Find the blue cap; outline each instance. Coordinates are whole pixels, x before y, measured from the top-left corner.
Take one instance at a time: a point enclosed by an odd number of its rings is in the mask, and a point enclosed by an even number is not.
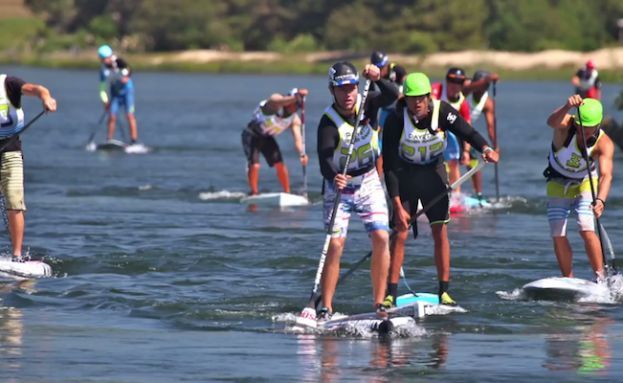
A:
[[[112,56],[113,52],[112,48],[108,45],[103,45],[98,48],[98,56],[103,59]]]

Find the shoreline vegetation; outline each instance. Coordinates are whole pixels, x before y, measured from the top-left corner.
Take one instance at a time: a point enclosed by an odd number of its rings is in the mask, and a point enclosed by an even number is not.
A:
[[[470,50],[454,52],[443,52],[424,55],[409,55],[388,53],[391,61],[402,65],[409,71],[423,71],[434,77],[442,77],[449,66],[460,66],[471,72],[477,69],[485,69],[499,72],[504,78],[515,79],[569,79],[589,58],[595,61],[603,82],[614,82],[623,81],[623,47],[612,47],[589,52],[581,52],[558,50],[548,50],[532,53],[497,51],[482,51]],[[233,52],[214,50],[187,50],[186,51],[159,53],[141,53],[119,52],[136,70],[165,70],[185,72],[232,73],[245,74],[323,74],[334,61],[351,60],[357,65],[362,65],[368,62],[370,52],[336,51],[305,53],[251,52]],[[63,68],[96,68],[99,64],[94,50],[66,51],[44,53],[5,51],[0,57],[1,64],[8,64]]]

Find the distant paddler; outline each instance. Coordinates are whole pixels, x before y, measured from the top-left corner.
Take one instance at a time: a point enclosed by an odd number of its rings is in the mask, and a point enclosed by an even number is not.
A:
[[[124,108],[129,127],[130,135],[130,144],[135,144],[138,140],[138,133],[137,124],[135,116],[135,93],[134,83],[131,77],[132,70],[127,62],[123,59],[115,55],[112,49],[109,45],[101,45],[98,50],[98,54],[100,61],[100,69],[99,96],[105,108],[109,115],[108,121],[107,140],[111,141],[114,137],[116,127],[117,115],[121,107]]]
[[[499,152],[499,150],[496,133],[496,106],[494,101],[489,92],[491,84],[495,84],[500,78],[497,74],[482,70],[477,70],[474,74],[471,80],[467,80],[463,88],[463,92],[467,97],[471,92],[472,98],[471,113],[470,115],[473,128],[481,116],[484,116],[486,126],[489,140],[493,145],[494,149]],[[474,191],[479,200],[483,199],[482,173],[477,171],[472,178]],[[468,168],[470,169],[476,166],[480,156],[476,149],[469,147],[469,163]]]
[[[578,70],[571,79],[571,82],[575,88],[575,93],[579,95],[583,98],[601,99],[601,88],[602,84],[594,60],[588,60],[583,67]]]
[[[44,111],[53,112],[57,111],[57,104],[47,88],[41,85],[27,82],[17,77],[1,74],[0,83],[0,190],[5,200],[5,206],[8,218],[8,226],[12,247],[12,260],[20,262],[24,260],[22,256],[22,249],[25,227],[24,213],[26,209],[24,191],[24,173],[22,147],[19,134],[31,124],[26,124],[24,112],[22,106],[22,95],[38,97],[41,101]]]
[[[303,101],[309,92],[304,88],[294,88],[287,94],[275,93],[259,103],[253,113],[253,117],[242,133],[242,143],[247,161],[247,177],[250,190],[249,195],[259,195],[259,176],[260,166],[259,159],[261,153],[270,167],[274,167],[279,181],[285,193],[290,193],[290,186],[288,170],[284,162],[282,154],[275,137],[289,129],[293,136],[295,149],[299,155],[299,161],[303,167],[307,166],[308,160],[301,131],[301,119],[297,113],[303,106]]]
[[[447,224],[449,220],[449,198],[447,194],[448,177],[444,163],[444,151],[446,147],[447,135],[451,132],[481,152],[483,160],[496,163],[500,156],[475,129],[446,101],[434,100],[431,96],[432,87],[429,78],[423,73],[411,73],[406,77],[403,90],[404,98],[398,101],[395,112],[389,115],[385,125],[383,151],[385,180],[393,208],[393,224],[396,234],[391,245],[391,262],[387,296],[385,300],[385,306],[395,305],[399,280],[411,218],[415,215],[419,201],[424,206],[434,204],[426,212],[432,232],[434,243],[434,256],[439,283],[438,295],[440,303],[448,305],[456,305],[455,301],[448,292],[450,277],[450,243],[448,237]],[[414,237],[418,234],[416,222],[412,222]],[[440,195],[444,196],[435,203],[434,200]]]
[[[547,120],[547,124],[554,129],[548,164],[544,174],[547,179],[547,214],[555,252],[561,272],[564,277],[573,277],[572,264],[572,250],[566,234],[568,219],[571,212],[575,213],[580,235],[584,242],[586,253],[597,280],[605,278],[602,247],[598,236],[595,231],[595,217],[599,218],[603,214],[612,182],[614,146],[613,142],[600,128],[603,117],[603,108],[599,100],[589,98],[583,99],[578,94],[569,97],[564,105],[554,111]],[[568,113],[571,108],[578,108],[579,117]],[[596,186],[597,193],[593,201],[590,181],[593,182],[593,192]],[[588,164],[584,155],[590,159]]]

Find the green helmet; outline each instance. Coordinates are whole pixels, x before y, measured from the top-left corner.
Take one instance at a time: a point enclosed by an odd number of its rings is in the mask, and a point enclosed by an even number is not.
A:
[[[431,85],[428,76],[420,72],[415,72],[417,73],[412,73],[407,76],[404,82],[403,88],[403,92],[405,96],[420,96],[425,95],[431,93]]]
[[[578,117],[579,116],[575,116],[575,122],[582,125],[584,127],[593,127],[597,126],[602,122],[603,114],[603,108],[601,102],[595,99],[590,98],[586,98],[578,108],[578,113],[581,118],[581,122]]]

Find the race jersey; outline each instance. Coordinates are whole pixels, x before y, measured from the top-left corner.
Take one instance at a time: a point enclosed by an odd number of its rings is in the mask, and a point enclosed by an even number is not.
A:
[[[584,158],[578,144],[578,138],[574,128],[570,133],[563,146],[556,150],[553,143],[552,143],[548,159],[549,165],[555,172],[552,178],[558,178],[555,176],[561,176],[568,179],[582,181],[588,178],[587,169],[589,165]],[[593,145],[586,148],[589,159],[597,143],[605,133],[601,129]],[[597,178],[597,173],[595,163],[591,161],[590,168],[592,178]]]
[[[431,124],[429,128],[422,128],[417,126],[407,108],[403,108],[403,131],[400,138],[399,153],[400,158],[405,161],[412,164],[429,164],[437,161],[438,157],[442,156],[446,146],[446,133],[439,128],[440,100],[433,100],[433,111]]]
[[[369,123],[360,124],[355,140],[354,147],[348,166],[347,174],[357,174],[363,171],[369,171],[375,164],[380,154],[378,138],[378,130],[371,127]],[[336,168],[343,170],[345,165],[352,136],[355,129],[353,125],[345,120],[334,108],[333,106],[329,106],[325,111],[325,115],[333,122],[338,132],[339,140],[333,156],[333,163]]]
[[[472,109],[470,115],[472,124],[475,124],[476,122],[482,114],[483,111],[489,96],[488,95],[488,91],[485,91],[478,102],[475,98],[473,99],[476,104]]]
[[[290,128],[293,122],[295,114],[294,113],[288,116],[284,116],[284,109],[280,108],[275,114],[264,114],[264,108],[268,100],[263,100],[258,105],[253,113],[253,117],[251,123],[252,129],[255,133],[266,136],[276,136],[282,133],[289,128]]]
[[[15,106],[14,101],[12,101],[7,90],[7,86],[8,82],[6,73],[5,74],[0,75],[0,139],[6,138],[17,134],[23,130],[24,126],[24,114],[21,105]],[[21,102],[21,96],[15,100]],[[21,89],[19,94],[21,95]]]
[[[431,171],[435,171],[433,164],[443,160],[443,156],[439,152],[439,144],[443,134],[453,133],[459,138],[469,143],[480,152],[487,144],[486,140],[475,130],[466,121],[451,105],[444,101],[433,101],[432,107],[426,117],[414,123],[410,119],[405,119],[406,101],[403,99],[398,102],[395,112],[388,117],[384,131],[383,155],[384,161],[383,165],[388,192],[392,198],[399,195],[399,179],[404,169],[412,167],[430,167]],[[408,132],[413,132],[413,124],[419,129],[423,137],[430,139],[429,147],[422,145],[423,150],[418,148],[412,143],[408,144],[413,149],[405,149],[403,145],[407,142]],[[415,153],[410,159],[404,154]]]

